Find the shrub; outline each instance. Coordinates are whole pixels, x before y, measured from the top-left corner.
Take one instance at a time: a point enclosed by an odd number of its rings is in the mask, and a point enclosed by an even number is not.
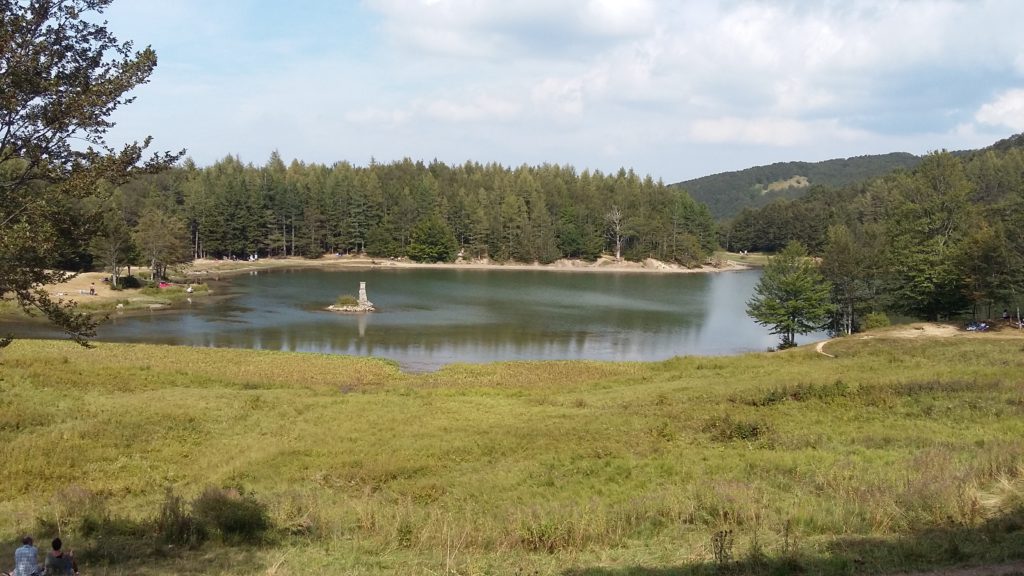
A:
[[[734,541],[733,530],[729,529],[723,529],[713,533],[711,537],[711,546],[713,555],[716,562],[719,566],[729,564],[733,561],[733,549]]]
[[[792,386],[785,386],[772,389],[762,395],[751,397],[736,396],[729,399],[733,402],[758,407],[770,406],[788,401],[801,402],[816,400],[827,402],[834,399],[847,397],[851,394],[850,387],[841,380],[837,380],[830,384],[823,384],[803,383]]]
[[[335,305],[338,306],[356,306],[360,303],[357,298],[351,295],[340,295],[337,299]]]
[[[322,536],[326,531],[323,519],[321,518],[319,502],[309,494],[294,492],[275,499],[270,508],[270,513],[273,525],[284,533],[294,536],[301,536],[315,538]]]
[[[141,288],[143,284],[139,279],[139,278],[133,275],[125,276],[118,279],[118,284],[117,288],[126,289],[132,289]]]
[[[238,490],[209,487],[192,502],[192,515],[205,526],[218,532],[224,541],[231,543],[258,543],[270,527],[269,517],[265,506],[250,495],[245,494]]]
[[[749,441],[763,438],[771,432],[771,427],[767,422],[756,420],[739,420],[727,415],[712,419],[705,423],[704,431],[710,433],[714,439],[720,441],[743,440]]]
[[[864,331],[890,326],[891,322],[887,315],[882,312],[873,312],[865,315],[862,326]]]
[[[208,538],[208,532],[204,526],[198,522],[185,508],[183,499],[168,489],[166,496],[156,521],[156,527],[158,538],[162,543],[193,548],[203,543]]]

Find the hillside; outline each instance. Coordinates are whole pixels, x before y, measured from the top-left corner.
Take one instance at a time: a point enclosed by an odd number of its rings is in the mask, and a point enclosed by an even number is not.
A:
[[[738,214],[743,208],[763,206],[776,199],[802,196],[809,188],[816,185],[842,186],[881,176],[899,168],[912,168],[920,161],[920,157],[907,153],[890,153],[814,162],[784,162],[707,176],[671,185],[685,189],[694,199],[707,204],[713,216],[718,219],[730,218]]]
[[[10,559],[18,536],[28,531],[41,543],[59,532],[74,549],[83,572],[95,576],[177,574],[354,574],[551,574],[589,576],[748,574],[870,574],[1021,559],[1024,552],[1024,480],[1020,332],[1007,329],[981,334],[950,330],[946,338],[932,337],[929,324],[830,341],[826,357],[808,346],[780,353],[714,358],[679,358],[657,363],[533,362],[450,366],[433,374],[403,374],[380,360],[312,354],[99,343],[89,351],[67,342],[17,341],[0,354],[0,541],[0,555]]]

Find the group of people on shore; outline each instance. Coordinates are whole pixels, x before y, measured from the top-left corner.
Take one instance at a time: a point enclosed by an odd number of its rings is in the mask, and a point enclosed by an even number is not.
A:
[[[15,550],[13,571],[4,575],[9,576],[41,576],[78,575],[78,568],[72,552],[65,553],[62,549],[63,543],[59,537],[54,539],[51,544],[52,551],[47,554],[43,563],[39,562],[39,553],[31,536],[24,536],[22,540],[22,545]]]

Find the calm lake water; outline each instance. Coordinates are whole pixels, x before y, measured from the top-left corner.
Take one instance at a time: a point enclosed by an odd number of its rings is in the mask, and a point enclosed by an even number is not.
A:
[[[238,277],[214,287],[219,298],[198,298],[185,309],[114,317],[99,329],[97,340],[279,350],[375,356],[393,359],[408,371],[433,370],[447,363],[535,359],[658,360],[680,355],[721,355],[763,350],[777,343],[777,338],[745,316],[745,305],[761,273],[757,270],[708,274],[583,273],[547,271],[423,269],[335,271],[312,270],[266,271]],[[359,315],[337,314],[321,310],[340,294],[357,294],[359,281],[367,281],[369,298],[380,311]],[[800,337],[803,343],[824,335]]]

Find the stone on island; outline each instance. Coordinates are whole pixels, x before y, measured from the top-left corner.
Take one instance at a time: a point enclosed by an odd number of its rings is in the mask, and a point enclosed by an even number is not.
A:
[[[328,310],[338,312],[358,313],[375,311],[373,303],[368,300],[366,290],[366,283],[360,281],[357,305],[349,306],[331,305],[327,307]]]

